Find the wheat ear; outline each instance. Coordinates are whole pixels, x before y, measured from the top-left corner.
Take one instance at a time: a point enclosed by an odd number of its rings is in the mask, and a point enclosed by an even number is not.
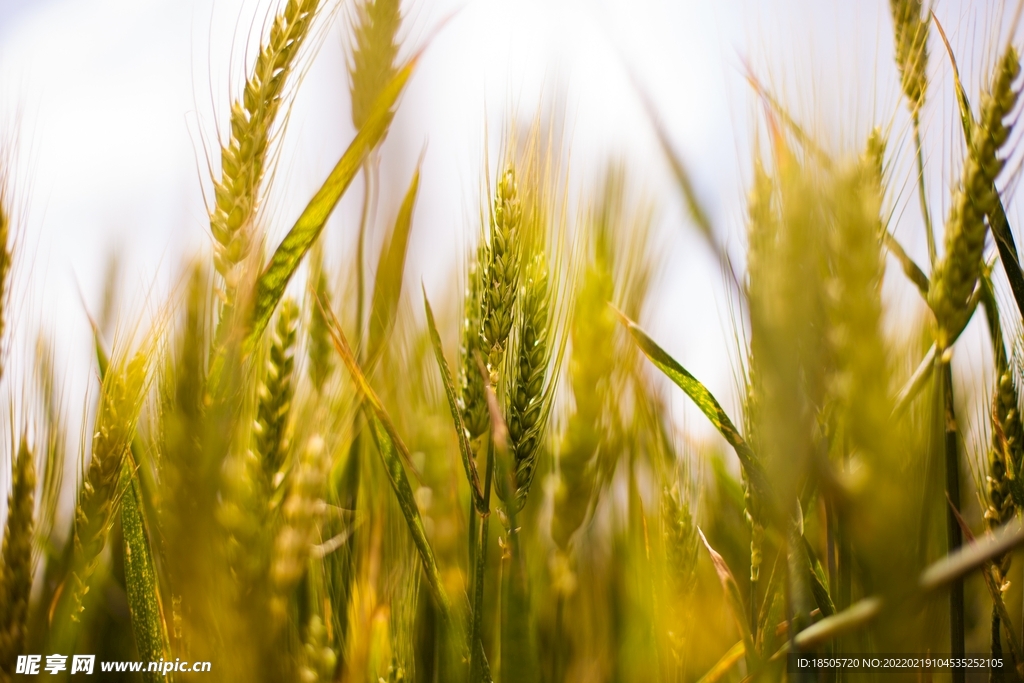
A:
[[[71,617],[77,620],[83,608],[82,601],[88,590],[88,583],[98,564],[108,533],[115,503],[115,491],[123,463],[135,434],[139,412],[147,385],[149,361],[149,349],[138,353],[121,367],[111,367],[104,378],[92,444],[92,453],[75,510],[73,543],[75,559],[75,569],[71,578]]]
[[[263,460],[264,472],[270,482],[283,465],[287,450],[287,438],[286,429],[294,391],[292,380],[294,365],[294,350],[297,332],[298,308],[293,300],[287,299],[281,305],[267,360],[264,381],[260,387],[256,435],[258,451]]]
[[[514,311],[519,289],[522,215],[515,170],[510,164],[502,174],[496,189],[491,220],[491,229],[487,263],[484,273],[482,336],[483,346],[487,354],[487,368],[491,376],[490,381],[492,386],[498,387],[505,351],[505,346],[512,328]]]
[[[221,149],[221,178],[214,183],[215,202],[210,212],[210,223],[215,242],[215,267],[224,280],[224,295],[226,306],[234,304],[234,294],[242,274],[240,265],[250,253],[254,239],[254,223],[261,187],[266,171],[272,128],[284,100],[285,87],[319,6],[319,0],[288,0],[283,11],[275,16],[268,38],[262,45],[254,67],[244,87],[242,97],[234,102],[231,108],[229,141]]]
[[[526,269],[526,279],[522,296],[522,321],[519,331],[519,346],[512,387],[509,392],[508,423],[510,452],[514,459],[515,501],[518,508],[522,508],[534,477],[542,437],[551,405],[551,393],[547,391],[546,380],[551,358],[552,348],[550,341],[550,292],[547,263],[543,251],[535,255]]]
[[[928,294],[928,300],[938,322],[937,342],[940,349],[948,348],[966,325],[971,308],[969,302],[978,282],[987,228],[984,217],[993,213],[998,202],[994,183],[1006,162],[997,155],[1010,135],[1010,126],[1004,120],[1015,109],[1019,93],[1012,87],[1021,70],[1017,51],[1010,46],[999,61],[990,91],[982,97],[980,118],[971,135],[960,184],[955,193],[945,229],[945,252],[936,264]]]

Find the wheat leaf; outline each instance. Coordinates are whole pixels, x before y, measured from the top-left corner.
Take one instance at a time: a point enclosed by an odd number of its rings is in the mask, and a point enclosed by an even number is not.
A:
[[[389,241],[382,249],[380,254],[370,312],[368,357],[373,363],[383,351],[384,344],[393,327],[397,308],[401,293],[414,207],[418,192],[421,170],[417,167],[398,213]]]
[[[985,563],[1010,551],[1024,543],[1024,528],[1017,524],[1010,524],[976,542],[964,546],[928,567],[922,574],[919,581],[921,589],[927,592],[937,590],[978,568],[984,566]]]
[[[384,138],[393,116],[393,107],[416,65],[417,57],[413,57],[396,75],[379,96],[372,112],[322,186],[314,196],[277,249],[257,282],[252,327],[247,338],[247,348],[251,349],[254,343],[263,333],[290,279],[321,232],[327,220],[359,170],[368,154]]]
[[[731,613],[740,632],[746,653],[752,657],[755,653],[752,634],[746,616],[747,612],[737,582],[723,557],[710,546],[702,530],[698,526],[698,534],[703,544],[710,554],[717,575],[727,599]]]
[[[847,609],[832,616],[827,617],[803,630],[794,637],[794,645],[801,650],[813,648],[846,633],[859,629],[876,617],[881,610],[882,602],[880,598],[874,597],[869,597],[854,604]]]
[[[467,479],[470,483],[475,506],[482,516],[487,513],[477,469],[469,439],[458,404],[457,396],[451,371],[444,354],[432,309],[424,289],[423,294],[428,326],[434,353],[441,375],[449,407],[454,423],[461,456]]]
[[[706,387],[676,361],[655,342],[636,324],[621,312],[617,311],[618,315],[640,349],[663,373],[686,393],[735,451],[748,478],[755,489],[763,493],[768,493],[767,481],[760,464],[752,450],[741,435],[720,404]]]
[[[407,476],[401,460],[409,460],[408,449],[398,434],[388,414],[360,368],[333,311],[321,306],[334,346],[350,373],[363,402],[364,413],[370,425],[373,438],[422,563],[428,586],[440,612],[442,621],[447,630],[453,627],[450,602],[443,586],[432,548],[429,541]]]
[[[982,568],[982,575],[993,602],[994,607],[1007,634],[1007,639],[1015,665],[1019,665],[1022,659],[1020,643],[1013,626],[1013,622],[1006,608],[1001,588],[994,573],[995,567],[993,559],[985,562]],[[947,502],[951,511],[955,517],[965,540],[970,544],[976,543],[976,538],[966,521],[947,494]]]
[[[828,617],[836,614],[836,609],[828,588],[828,579],[820,562],[815,555],[811,546],[806,537],[802,537],[804,545],[805,555],[808,562],[808,576],[815,603],[823,616]]]
[[[121,510],[121,519],[124,538],[124,567],[126,592],[137,649],[141,658],[150,661],[164,659],[169,653],[169,640],[164,619],[157,579],[146,521],[143,514],[143,504],[140,486],[133,457],[129,454],[121,473],[123,495]],[[148,683],[156,683],[160,681],[173,681],[173,674],[166,676],[161,672],[143,672],[142,677]]]
[[[732,646],[696,683],[716,683],[726,675],[729,671],[744,655],[746,651],[743,639]]]
[[[927,296],[930,285],[928,278],[918,265],[913,261],[895,238],[888,230],[883,230],[883,240],[887,248],[899,262],[904,273],[907,277],[918,289],[924,299],[927,300]]]

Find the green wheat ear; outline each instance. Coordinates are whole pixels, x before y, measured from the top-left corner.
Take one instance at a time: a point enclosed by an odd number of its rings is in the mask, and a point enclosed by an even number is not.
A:
[[[485,285],[485,271],[489,257],[486,243],[482,242],[469,266],[468,283],[463,303],[464,314],[460,348],[460,407],[465,427],[470,439],[478,439],[487,429],[489,420],[484,395],[484,382],[480,372],[476,370],[476,357],[478,353],[484,356],[482,339],[483,311],[483,293]]]
[[[525,270],[525,282],[522,295],[522,320],[519,332],[518,357],[510,390],[508,411],[509,449],[514,459],[515,498],[517,507],[522,508],[534,478],[542,438],[552,404],[552,394],[546,382],[552,354],[551,333],[551,291],[546,256],[541,252],[533,257]]]
[[[515,169],[510,164],[501,175],[495,193],[491,218],[491,227],[486,266],[483,273],[484,283],[482,294],[482,339],[492,386],[498,386],[508,338],[512,328],[514,311],[519,290],[520,268],[522,249],[521,232],[523,218]]]
[[[1006,163],[999,155],[1011,132],[1011,126],[1005,120],[1015,108],[1019,94],[1013,85],[1021,70],[1017,51],[1011,46],[1005,52],[997,65],[990,91],[983,95],[979,120],[972,132],[959,186],[956,190],[946,225],[944,242],[946,250],[935,266],[927,299],[935,314],[939,327],[936,340],[941,350],[948,348],[966,325],[971,310],[970,301],[981,273],[981,261],[988,227],[984,217],[995,213],[999,201],[994,182]]]

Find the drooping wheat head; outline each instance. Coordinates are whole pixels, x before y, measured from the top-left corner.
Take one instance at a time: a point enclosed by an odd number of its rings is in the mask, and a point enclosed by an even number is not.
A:
[[[928,293],[928,300],[938,322],[937,345],[944,350],[959,335],[968,320],[969,302],[978,282],[987,228],[985,216],[994,214],[998,200],[995,181],[1006,162],[998,155],[1009,137],[1011,125],[1005,121],[1016,107],[1019,93],[1013,86],[1020,72],[1020,62],[1016,51],[1011,45],[999,60],[990,89],[982,98],[980,116],[969,141],[960,183],[956,190],[945,228],[945,251],[936,264]]]
[[[242,275],[242,264],[249,256],[255,241],[255,221],[260,199],[261,186],[267,170],[268,152],[275,121],[285,98],[285,89],[320,4],[320,0],[287,0],[284,10],[275,16],[269,35],[262,44],[254,67],[246,82],[241,97],[232,104],[228,143],[221,146],[221,176],[214,184],[215,203],[210,212],[210,223],[214,241],[214,265],[224,281],[222,295],[228,308],[234,304],[234,296]]]

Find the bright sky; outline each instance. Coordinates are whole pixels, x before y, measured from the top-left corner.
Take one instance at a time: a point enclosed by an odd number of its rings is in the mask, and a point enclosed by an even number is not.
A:
[[[652,0],[420,0],[406,3],[408,46],[431,42],[403,100],[383,154],[385,215],[425,148],[423,175],[406,283],[424,280],[434,300],[446,294],[479,204],[487,129],[493,153],[507,111],[532,115],[542,94],[564,102],[574,172],[584,181],[595,179],[607,158],[626,159],[634,182],[658,202],[659,242],[666,267],[645,327],[735,411],[733,311],[717,270],[685,218],[629,74],[650,94],[678,151],[684,156],[728,251],[742,264],[744,184],[760,110],[744,79],[745,64],[778,89],[785,102],[855,150],[874,122],[891,126],[899,159],[893,176],[911,189],[905,112],[899,100],[886,0],[855,2],[724,0],[720,2]],[[0,0],[0,138],[15,130],[19,146],[13,184],[20,202],[21,290],[20,335],[33,340],[40,325],[58,334],[72,397],[85,389],[82,369],[89,358],[88,326],[78,291],[92,311],[98,309],[106,263],[116,252],[124,265],[121,288],[128,304],[153,311],[164,300],[185,256],[210,246],[202,189],[209,187],[205,156],[225,115],[272,2],[260,0]],[[352,138],[345,67],[345,25],[353,0],[348,0],[330,23],[322,23],[322,42],[296,100],[270,199],[272,244],[281,237]],[[940,82],[950,77],[939,42],[932,40],[932,73],[939,85],[929,125],[939,155],[929,161],[936,206],[944,206],[954,140],[948,135],[952,101]],[[956,47],[984,43],[987,15],[944,1],[938,11]],[[360,192],[351,192],[328,227],[335,250],[350,248]],[[688,425],[706,434],[711,429],[673,394]],[[975,62],[991,56],[966,54],[961,64],[970,85],[977,83]],[[916,197],[908,189],[893,199],[897,210],[916,211]],[[923,238],[904,236],[913,254],[923,254]]]

